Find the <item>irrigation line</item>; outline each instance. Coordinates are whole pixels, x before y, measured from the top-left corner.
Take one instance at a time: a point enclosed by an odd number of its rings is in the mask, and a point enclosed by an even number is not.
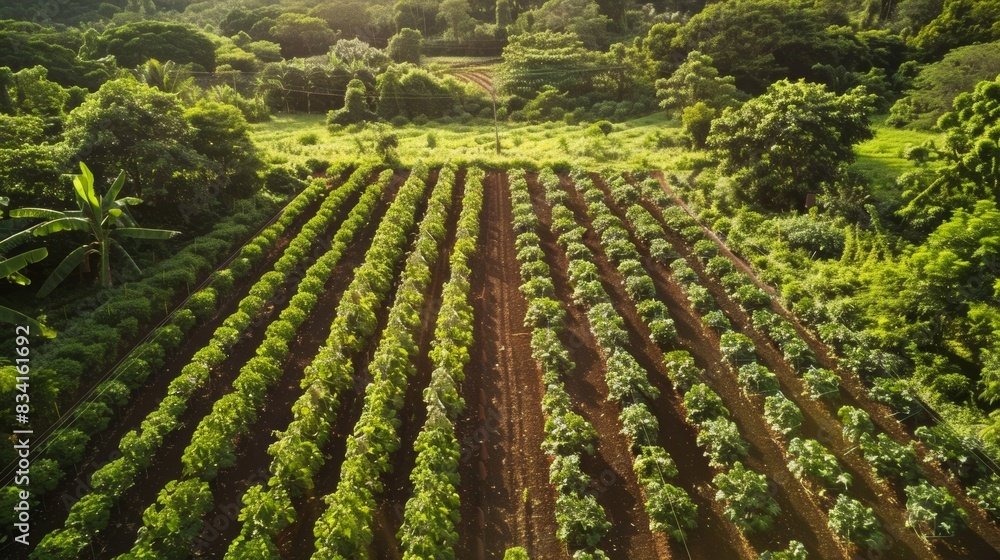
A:
[[[79,419],[67,420],[82,404],[89,401],[97,389],[104,381],[115,380],[124,372],[122,366],[132,363],[139,356],[133,356],[136,348],[154,339],[154,333],[171,320],[176,313],[186,304],[193,295],[214,281],[214,274],[228,265],[237,257],[247,242],[244,242],[224,261],[219,265],[167,315],[159,322],[148,330],[146,335],[131,347],[128,353],[102,375],[72,406],[44,431],[40,437],[40,443],[33,447],[32,455],[36,457],[42,456],[51,444],[50,436],[53,431],[62,427],[70,427]],[[296,197],[292,197],[287,204],[279,210],[263,225],[252,235],[247,238],[248,241],[253,239],[267,228],[277,221]],[[0,479],[4,479],[17,468],[17,460],[0,471]],[[101,397],[107,389],[96,394]]]

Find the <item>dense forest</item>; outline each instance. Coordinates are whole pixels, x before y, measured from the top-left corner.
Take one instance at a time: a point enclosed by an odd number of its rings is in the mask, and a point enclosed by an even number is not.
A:
[[[31,426],[47,435],[46,452],[33,464],[32,489],[40,496],[75,477],[92,444],[196,327],[208,322],[258,274],[282,228],[298,227],[317,207],[323,181],[344,182],[340,202],[365,200],[357,170],[404,169],[430,183],[459,169],[466,190],[474,173],[509,173],[516,224],[519,202],[555,219],[573,215],[545,180],[574,182],[592,213],[605,185],[590,192],[581,167],[603,179],[621,218],[657,219],[680,232],[665,238],[704,260],[704,276],[716,276],[754,328],[766,333],[790,365],[820,376],[819,358],[753,303],[778,302],[863,385],[866,397],[909,427],[926,461],[938,461],[954,485],[997,521],[1000,505],[1000,0],[622,0],[6,0],[0,7],[0,248],[0,321],[32,326]],[[614,174],[635,181],[659,171],[693,221],[657,209],[646,218],[636,195],[615,191]],[[107,523],[74,519],[32,557],[63,558],[66,550],[82,550]],[[0,348],[0,398],[13,409],[19,385],[14,336],[4,335]],[[254,298],[223,333],[237,341],[292,270],[292,265]],[[121,452],[135,458],[160,445],[156,430],[177,421],[177,411],[144,425]],[[915,447],[882,450],[886,472],[907,473]],[[698,285],[688,298],[726,342],[730,321],[718,308],[699,309]],[[0,513],[10,538],[18,489],[5,478]],[[716,249],[716,242],[771,292],[749,285]],[[170,556],[184,558],[199,528],[187,527]],[[662,242],[643,250],[644,265],[669,252]],[[528,171],[534,195],[518,194],[516,174]],[[858,443],[868,462],[877,464],[876,443]],[[15,450],[0,447],[0,465],[15,464]],[[0,427],[17,430],[14,414],[4,414]],[[790,549],[767,558],[803,558]],[[696,271],[670,266],[672,278]]]

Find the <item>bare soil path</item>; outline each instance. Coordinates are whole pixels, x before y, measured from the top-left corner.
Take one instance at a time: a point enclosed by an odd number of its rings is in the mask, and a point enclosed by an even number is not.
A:
[[[528,303],[518,289],[520,279],[512,225],[512,211],[507,177],[502,172],[488,172],[484,180],[485,194],[479,248],[470,262],[472,274],[470,295],[474,311],[474,340],[462,392],[468,408],[456,427],[462,450],[459,491],[461,502],[460,540],[455,552],[458,558],[473,560],[502,558],[506,548],[524,546],[533,559],[568,560],[565,548],[556,538],[555,493],[548,481],[548,462],[541,449],[545,428],[540,404],[544,393],[540,372],[531,354],[529,329],[522,326]]]

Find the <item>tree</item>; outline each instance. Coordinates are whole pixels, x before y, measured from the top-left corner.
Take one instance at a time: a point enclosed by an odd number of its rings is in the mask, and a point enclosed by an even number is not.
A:
[[[684,108],[682,112],[682,124],[685,131],[691,138],[694,147],[699,148],[704,148],[707,139],[710,133],[712,122],[716,114],[715,110],[707,105],[703,102],[699,101],[692,105]]]
[[[920,51],[926,61],[938,59],[953,48],[976,43],[984,43],[1000,39],[1000,28],[995,23],[1000,20],[1000,3],[993,1],[963,0],[945,0],[942,10],[936,18],[920,30],[909,42]]]
[[[43,260],[47,255],[47,249],[43,247],[29,250],[9,257],[4,256],[26,240],[28,236],[16,234],[0,242],[0,278],[12,283],[20,285],[29,285],[31,280],[19,272],[29,265]],[[38,334],[45,334],[51,337],[54,333],[36,320],[13,309],[0,305],[0,322],[18,325],[27,325]],[[0,196],[0,207],[5,207],[9,200]]]
[[[190,26],[184,24],[145,20],[109,29],[101,36],[97,45],[96,57],[113,55],[121,67],[134,68],[153,58],[163,61],[171,60],[179,64],[193,63],[208,71],[214,71],[216,63],[215,58],[215,45],[208,35]]]
[[[730,76],[720,76],[718,71],[713,65],[712,58],[697,51],[693,51],[688,54],[687,60],[677,68],[669,78],[657,80],[655,84],[661,107],[668,110],[693,106],[695,104],[701,102],[713,109],[721,111],[725,107],[733,105],[743,96],[736,87],[734,78]]]
[[[217,164],[219,168],[218,175],[223,190],[219,194],[227,199],[248,197],[255,193],[259,184],[257,173],[264,165],[249,134],[249,125],[240,110],[228,104],[203,100],[185,111],[184,117],[191,126],[193,131],[191,145],[195,150]]]
[[[312,17],[297,13],[283,13],[276,19],[274,27],[271,28],[270,33],[274,40],[281,45],[282,54],[285,58],[306,57],[324,54],[337,39],[337,33],[331,30],[323,19]]]
[[[751,205],[773,209],[787,209],[801,207],[807,193],[827,188],[843,175],[843,165],[854,159],[853,144],[873,136],[869,123],[875,99],[860,88],[840,96],[829,92],[821,85],[783,80],[771,85],[765,94],[751,100],[738,109],[728,108],[714,122],[707,142],[719,158],[721,172],[732,175],[740,200]]]
[[[105,176],[122,169],[131,180],[128,194],[137,196],[145,202],[137,212],[144,222],[151,222],[155,225],[174,225],[186,222],[219,204],[220,192],[212,188],[222,183],[215,167],[189,145],[194,132],[184,117],[184,109],[177,97],[139,83],[130,77],[107,82],[82,105],[70,113],[66,126],[66,142],[80,160],[85,158],[97,176]]]
[[[516,95],[526,99],[532,99],[544,85],[550,85],[557,90],[575,97],[592,91],[594,87],[591,75],[585,70],[598,67],[601,61],[599,53],[588,50],[577,35],[570,33],[558,33],[550,31],[514,35],[503,51],[503,62],[497,70],[497,84],[499,93],[506,95]]]
[[[600,8],[594,0],[548,0],[537,9],[521,15],[518,19],[518,26],[523,27],[526,31],[541,32],[546,31],[571,33],[579,37],[587,48],[594,49],[607,47],[606,37],[607,27],[611,22],[608,17],[600,13]]]
[[[977,83],[995,79],[1000,73],[1000,41],[961,47],[948,52],[941,60],[922,66],[913,81],[912,89],[893,106],[893,118],[886,122],[895,126],[909,125],[915,128],[932,129],[942,115],[953,107],[954,100],[962,93],[973,90]]]
[[[422,41],[422,35],[419,30],[408,28],[403,28],[395,35],[390,39],[386,49],[386,53],[394,62],[401,63],[407,62],[419,65],[420,61]]]
[[[193,78],[186,76],[178,64],[172,60],[162,63],[153,57],[135,69],[133,73],[138,81],[166,93],[179,93],[192,87],[193,83]]]
[[[137,265],[120,244],[118,237],[155,240],[167,240],[181,232],[138,227],[127,211],[128,206],[140,203],[139,199],[129,197],[117,198],[125,182],[125,171],[121,173],[103,197],[98,197],[94,187],[94,176],[86,165],[80,162],[82,174],[73,176],[74,192],[79,211],[59,211],[37,208],[25,208],[11,211],[11,217],[40,218],[47,220],[32,227],[28,230],[35,236],[44,236],[61,231],[82,231],[92,236],[92,240],[69,253],[44,283],[39,292],[39,296],[45,296],[53,290],[77,267],[86,263],[90,254],[98,254],[100,259],[100,282],[102,287],[110,287],[112,283],[110,262],[112,249],[118,249],[134,269],[139,270]]]
[[[348,84],[344,107],[336,111],[331,111],[328,115],[327,123],[333,125],[344,125],[377,120],[377,115],[368,109],[365,98],[366,90],[364,83],[360,80],[354,79]]]
[[[856,500],[842,493],[837,499],[836,503],[829,513],[828,525],[837,536],[845,541],[853,543],[870,550],[877,550],[884,547],[888,540],[881,530],[879,522],[871,508],[866,507]]]
[[[469,37],[475,29],[477,22],[471,15],[472,8],[467,0],[443,0],[439,6],[438,11],[437,18],[445,23],[447,27],[445,34],[453,39],[461,41]]]

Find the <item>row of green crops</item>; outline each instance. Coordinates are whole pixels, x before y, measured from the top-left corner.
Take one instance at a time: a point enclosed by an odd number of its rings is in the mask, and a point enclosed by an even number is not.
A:
[[[469,349],[473,342],[473,310],[469,300],[471,270],[468,261],[477,248],[483,197],[483,170],[476,168],[468,171],[465,180],[462,209],[458,222],[454,246],[450,260],[451,275],[442,292],[442,302],[435,326],[435,340],[430,355],[433,368],[429,385],[423,394],[427,410],[427,418],[415,442],[416,460],[410,479],[414,487],[412,497],[406,502],[403,523],[397,535],[400,541],[404,560],[420,560],[429,558],[451,560],[455,558],[454,547],[458,539],[456,528],[459,521],[458,472],[460,449],[454,423],[466,406],[460,394],[460,385],[465,376],[464,369],[470,358]]]
[[[878,550],[888,542],[874,511],[847,495],[851,479],[831,452],[817,440],[795,437],[795,432],[803,417],[801,410],[780,392],[776,377],[764,367],[752,361],[739,367],[739,378],[746,391],[765,394],[765,418],[784,438],[782,442],[789,457],[789,468],[796,477],[818,486],[821,494],[831,491],[837,494],[835,506],[829,511],[829,526],[840,539],[870,550]],[[885,433],[878,433],[866,411],[845,405],[838,413],[846,443],[857,446],[866,465],[870,466],[874,478],[890,479],[901,486],[906,497],[907,525],[924,534],[936,537],[953,535],[963,527],[966,513],[944,487],[937,487],[925,481],[913,443],[902,445]],[[694,251],[708,274],[718,280],[729,297],[750,316],[753,327],[767,335],[782,353],[784,359],[801,378],[806,389],[804,395],[814,400],[839,401],[841,396],[840,379],[836,372],[816,366],[817,357],[788,320],[769,310],[770,298],[727,258],[716,254],[713,250]],[[727,332],[722,335],[725,352],[732,362],[753,360],[754,346],[748,337],[738,333]],[[712,249],[718,249],[712,240],[704,238],[694,243],[712,243]],[[936,433],[925,429],[921,431],[933,439]],[[648,191],[653,189],[653,181],[648,180]]]
[[[125,558],[182,558],[187,556],[192,542],[203,526],[202,517],[214,504],[208,484],[220,470],[235,464],[235,439],[250,432],[269,389],[280,379],[289,350],[288,345],[295,339],[298,329],[312,311],[342,252],[332,247],[309,266],[295,294],[273,322],[266,327],[264,340],[257,347],[255,356],[243,364],[233,384],[234,390],[216,401],[211,411],[198,424],[182,457],[183,469],[182,478],[167,483],[158,495],[156,503],[148,507],[143,514],[143,524],[135,544]],[[242,328],[224,324],[220,329],[232,329],[228,334],[236,336],[249,325],[251,318],[261,311],[298,268],[308,262],[310,249],[318,239],[323,238],[345,202],[363,187],[369,171],[359,170],[357,176],[329,195],[317,212],[290,243],[272,271],[264,275],[242,303],[239,310],[247,315],[239,319]],[[210,375],[210,369],[200,371],[204,379]]]
[[[391,467],[390,457],[401,445],[398,429],[400,422],[398,414],[403,405],[410,378],[415,376],[419,350],[417,342],[421,326],[421,312],[430,289],[433,268],[440,255],[455,186],[455,167],[444,167],[431,194],[412,252],[408,256],[387,322],[369,368],[374,380],[366,388],[361,415],[346,443],[346,455],[341,465],[340,478],[335,491],[323,498],[328,507],[315,524],[316,548],[312,558],[319,559],[365,556],[373,537],[373,513],[377,506],[376,497],[383,489],[381,478]],[[401,257],[408,232],[407,221],[396,222],[398,252]],[[417,216],[407,216],[411,224]],[[383,269],[391,274],[391,268],[387,266]],[[411,211],[418,206],[414,200]]]
[[[874,550],[886,542],[873,511],[846,495],[851,478],[825,446],[816,440],[795,437],[804,418],[800,408],[782,393],[776,375],[756,361],[756,348],[751,338],[732,330],[727,316],[718,311],[723,320],[705,321],[706,325],[720,330],[720,349],[737,375],[737,379],[745,394],[764,396],[764,420],[782,437],[777,440],[787,455],[790,472],[805,483],[816,485],[821,495],[831,490],[838,494],[836,505],[829,513],[829,526],[839,538]],[[671,207],[673,224],[683,227],[685,240],[698,248],[691,252],[700,261],[707,273],[721,279],[727,294],[745,311],[761,318],[770,298],[738,270],[728,258],[718,254],[716,243],[704,237],[704,229],[690,226],[690,218],[680,207]],[[699,443],[708,438],[715,440],[717,446],[730,456],[730,465],[745,450],[732,423],[725,418],[730,414],[718,396],[704,384],[695,384],[685,397],[690,419],[701,424]],[[811,367],[804,376],[808,396],[815,398],[839,391],[838,380],[827,370]],[[706,292],[697,274],[684,259],[678,259],[670,266],[683,289],[690,294],[694,286]],[[640,206],[632,214],[646,224],[651,236],[661,225]],[[769,528],[769,520],[766,516],[746,520],[746,528],[756,530]],[[648,179],[640,184],[643,194],[662,193],[656,180]],[[801,339],[798,345],[788,343],[787,348],[800,347],[805,349],[794,354],[812,362],[812,353]],[[635,190],[622,179],[611,180],[612,189]],[[741,478],[752,478],[749,474],[736,470]],[[785,358],[791,363],[789,353],[786,349]]]
[[[266,489],[260,485],[251,486],[243,496],[244,507],[238,516],[242,525],[240,535],[231,543],[226,554],[226,559],[277,558],[276,536],[296,519],[292,498],[313,487],[313,478],[324,462],[322,450],[328,440],[339,405],[339,395],[351,386],[353,370],[350,355],[365,348],[376,327],[374,318],[361,324],[349,312],[358,310],[354,305],[364,297],[374,297],[374,305],[386,297],[389,287],[385,285],[380,293],[371,293],[364,279],[372,272],[361,275],[359,271],[368,270],[384,257],[384,248],[377,245],[391,240],[385,232],[391,230],[384,218],[376,232],[363,264],[356,268],[354,278],[340,299],[329,336],[307,368],[300,384],[304,391],[292,406],[293,419],[267,451],[273,457],[270,469],[272,474]],[[389,184],[393,172],[385,170],[375,185],[364,193],[342,228],[355,232],[367,224],[383,191]],[[385,216],[399,216],[423,191],[423,171],[415,170],[412,176],[420,178],[404,186]],[[344,251],[353,236],[341,237],[338,231],[331,250]],[[352,328],[359,325],[367,326],[364,331]]]
[[[542,449],[552,460],[550,467],[550,481],[557,489],[556,510],[557,536],[571,548],[577,548],[573,555],[577,560],[607,558],[598,545],[611,526],[602,507],[597,503],[595,495],[588,491],[592,480],[582,469],[582,454],[594,455],[598,433],[587,420],[574,411],[563,380],[571,377],[575,364],[570,360],[568,350],[559,337],[565,326],[566,312],[562,303],[555,299],[555,290],[538,233],[542,226],[532,206],[527,182],[522,172],[515,172],[511,185],[514,229],[517,235],[515,242],[522,281],[520,288],[528,303],[524,324],[532,329],[531,344],[533,357],[540,365],[545,391],[541,405],[546,418]]]
[[[576,216],[567,205],[569,193],[559,187],[559,179],[554,175],[544,172],[540,177],[552,210],[554,231],[559,234],[558,242],[569,257],[570,280],[575,289],[574,298],[585,310],[607,366],[606,375],[610,397],[621,405],[620,421],[632,444],[633,466],[645,496],[645,506],[650,518],[650,529],[665,533],[684,544],[688,532],[697,527],[697,508],[685,490],[668,482],[677,477],[677,469],[668,452],[656,443],[660,425],[647,404],[658,397],[658,392],[649,381],[648,374],[623,347],[627,340],[624,321],[611,304],[611,299],[601,284],[593,253],[581,242],[586,229],[577,225]],[[651,332],[650,339],[661,348],[668,348],[676,341],[676,330],[665,305],[657,299],[654,283],[641,265],[641,258],[623,226],[603,201],[603,194],[584,173],[574,173],[577,187],[583,192],[594,228],[609,259],[624,277],[626,294]]]
[[[225,360],[229,350],[258,313],[262,311],[266,302],[259,297],[274,291],[278,285],[272,274],[264,274],[249,290],[249,294],[239,303],[239,310],[224,320],[208,343],[194,354],[191,361],[169,385],[167,394],[154,411],[150,412],[140,425],[140,431],[131,430],[122,437],[119,446],[122,456],[101,467],[91,477],[92,491],[73,505],[64,528],[46,535],[33,553],[33,558],[63,558],[75,556],[91,542],[95,534],[106,527],[113,503],[134,485],[138,474],[149,467],[164,438],[179,426],[179,418],[187,408],[188,401],[211,376],[211,368]],[[190,299],[205,319],[210,315],[205,310],[210,300],[213,307],[219,305],[218,291],[223,287],[230,289],[234,278],[248,273],[255,262],[261,261],[279,237],[308,206],[325,191],[325,185],[319,180],[296,198],[282,217],[247,244],[229,267],[217,273],[217,280]],[[159,346],[156,339],[137,348],[137,361],[146,363],[150,356],[156,356],[160,363],[165,362],[167,349]],[[195,320],[194,312],[189,307],[175,315],[193,324]],[[181,346],[179,333],[169,338],[176,341],[174,348]],[[349,191],[355,188],[350,181],[340,189]],[[359,171],[356,178],[367,172]]]

